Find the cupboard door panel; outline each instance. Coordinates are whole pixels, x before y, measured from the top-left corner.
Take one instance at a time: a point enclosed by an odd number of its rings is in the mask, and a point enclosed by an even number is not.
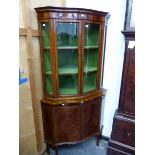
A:
[[[96,133],[99,133],[100,131],[100,113],[101,99],[97,99],[99,98],[88,101],[82,105],[81,110],[81,130],[82,138],[86,138]]]
[[[54,118],[55,120],[54,114],[54,110],[53,106],[52,106],[48,104],[43,103],[41,104],[42,110],[43,125],[44,131],[44,136],[45,140],[49,141],[53,143],[55,143],[55,138],[54,127],[55,129],[54,124]]]
[[[79,141],[80,139],[80,106],[66,106],[68,107],[63,106],[61,107],[56,107],[56,126],[57,138],[57,142],[59,143],[64,142],[68,142]]]

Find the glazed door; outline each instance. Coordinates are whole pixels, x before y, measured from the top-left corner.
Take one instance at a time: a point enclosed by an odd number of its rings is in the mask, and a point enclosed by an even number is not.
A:
[[[58,92],[59,96],[65,96],[78,95],[78,39],[79,29],[79,25],[78,23],[70,22],[56,22],[56,26],[57,44],[57,53],[58,77]]]
[[[53,91],[52,76],[52,71],[51,54],[51,46],[50,33],[49,28],[50,30],[50,26],[49,22],[42,22],[41,24],[40,22],[41,31],[41,35],[42,49],[41,47],[42,51],[41,53],[42,57],[42,65],[43,75],[43,79],[44,85],[43,83],[44,89],[44,91],[47,96],[49,96],[53,95]]]
[[[86,93],[97,89],[97,82],[98,64],[99,49],[100,31],[100,24],[94,23],[85,23],[84,26],[84,56],[83,73],[83,92]]]

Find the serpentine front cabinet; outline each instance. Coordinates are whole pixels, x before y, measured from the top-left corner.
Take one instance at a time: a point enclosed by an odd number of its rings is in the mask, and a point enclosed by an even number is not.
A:
[[[97,144],[98,144],[102,126],[100,120],[102,100],[105,95],[105,91],[102,87],[103,71],[104,57],[105,41],[107,22],[109,15],[108,13],[89,9],[71,8],[49,7],[42,7],[38,8],[35,8],[37,14],[39,26],[40,42],[42,74],[43,88],[43,97],[41,101],[45,142],[47,145],[47,152],[49,152],[49,147],[53,145],[58,155],[58,145],[69,143],[75,143],[83,141],[92,136],[97,136]]]

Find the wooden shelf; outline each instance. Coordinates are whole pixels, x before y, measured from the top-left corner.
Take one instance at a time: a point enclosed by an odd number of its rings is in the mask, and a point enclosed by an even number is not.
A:
[[[68,66],[68,67],[59,68],[58,72],[60,72],[57,74],[62,75],[69,75],[78,74],[78,68],[76,67],[72,67]],[[97,67],[84,67],[84,73],[88,73],[97,71]]]
[[[63,95],[73,95],[78,94],[78,89],[72,88],[60,88],[59,90],[59,94],[61,97],[61,93]],[[96,87],[91,85],[87,85],[84,89],[84,93],[85,92],[91,91],[96,89]],[[54,93],[52,92],[47,93],[50,95],[51,95]]]
[[[52,71],[47,71],[49,72],[45,72],[45,75],[51,75],[52,73]]]
[[[88,92],[89,91],[97,89],[96,88],[96,86],[90,85],[86,85],[83,89],[84,92]]]
[[[60,88],[59,90],[59,94],[61,97],[61,93],[63,95],[73,95],[78,94],[78,88],[77,90],[73,88]],[[84,88],[84,92],[88,92],[89,91],[97,89],[96,88],[92,86],[88,86]],[[52,95],[53,95],[53,92],[50,92],[47,94]]]
[[[94,72],[97,71],[97,67],[84,67],[84,73]]]
[[[58,50],[62,50],[73,49],[78,49],[78,46],[61,46],[57,47]],[[99,46],[84,46],[84,49],[94,49],[99,48]],[[48,50],[51,48],[49,47],[43,47],[43,49]]]
[[[84,49],[90,49],[99,48],[99,46],[84,46]]]
[[[50,47],[43,47],[44,50],[50,50]]]
[[[56,49],[61,50],[65,50],[70,49],[68,50],[74,49],[78,49],[78,46],[60,46]]]
[[[49,92],[48,95],[53,95],[53,92]]]
[[[61,97],[61,93],[63,95],[74,95],[78,94],[78,89],[76,88],[59,88],[59,94]]]
[[[78,49],[78,46],[61,46],[56,49],[61,50],[62,50],[65,49],[63,50],[70,49]],[[84,49],[90,49],[99,48],[99,46],[84,46]],[[44,49],[50,49],[50,47],[44,47]]]
[[[67,67],[59,68],[58,70],[58,74],[61,75],[67,75],[72,74],[70,75],[74,74],[78,74],[78,68],[77,67],[73,67],[69,66]]]

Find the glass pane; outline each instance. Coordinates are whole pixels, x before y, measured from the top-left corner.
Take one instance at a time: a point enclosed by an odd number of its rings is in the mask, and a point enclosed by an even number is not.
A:
[[[70,48],[72,47],[73,49],[73,46],[77,47],[78,43],[78,24],[76,23],[57,23],[57,43],[58,47],[62,48],[60,47],[65,46],[66,49],[67,47]]]
[[[98,58],[99,42],[99,33],[100,25],[98,24],[85,24],[84,35],[84,84],[83,91],[86,92],[96,89],[97,71]]]
[[[59,89],[59,95],[74,95],[78,94],[78,24],[76,23],[57,23],[57,40],[58,58],[58,71]]]
[[[52,78],[51,79],[52,75],[52,67],[50,59],[50,41],[49,32],[48,23],[43,23],[41,24],[42,34],[43,50],[43,55],[44,71],[45,86],[46,94],[48,95],[52,95],[53,93]]]
[[[42,33],[43,47],[46,48],[50,48],[50,41],[49,32],[48,23],[42,23]]]

